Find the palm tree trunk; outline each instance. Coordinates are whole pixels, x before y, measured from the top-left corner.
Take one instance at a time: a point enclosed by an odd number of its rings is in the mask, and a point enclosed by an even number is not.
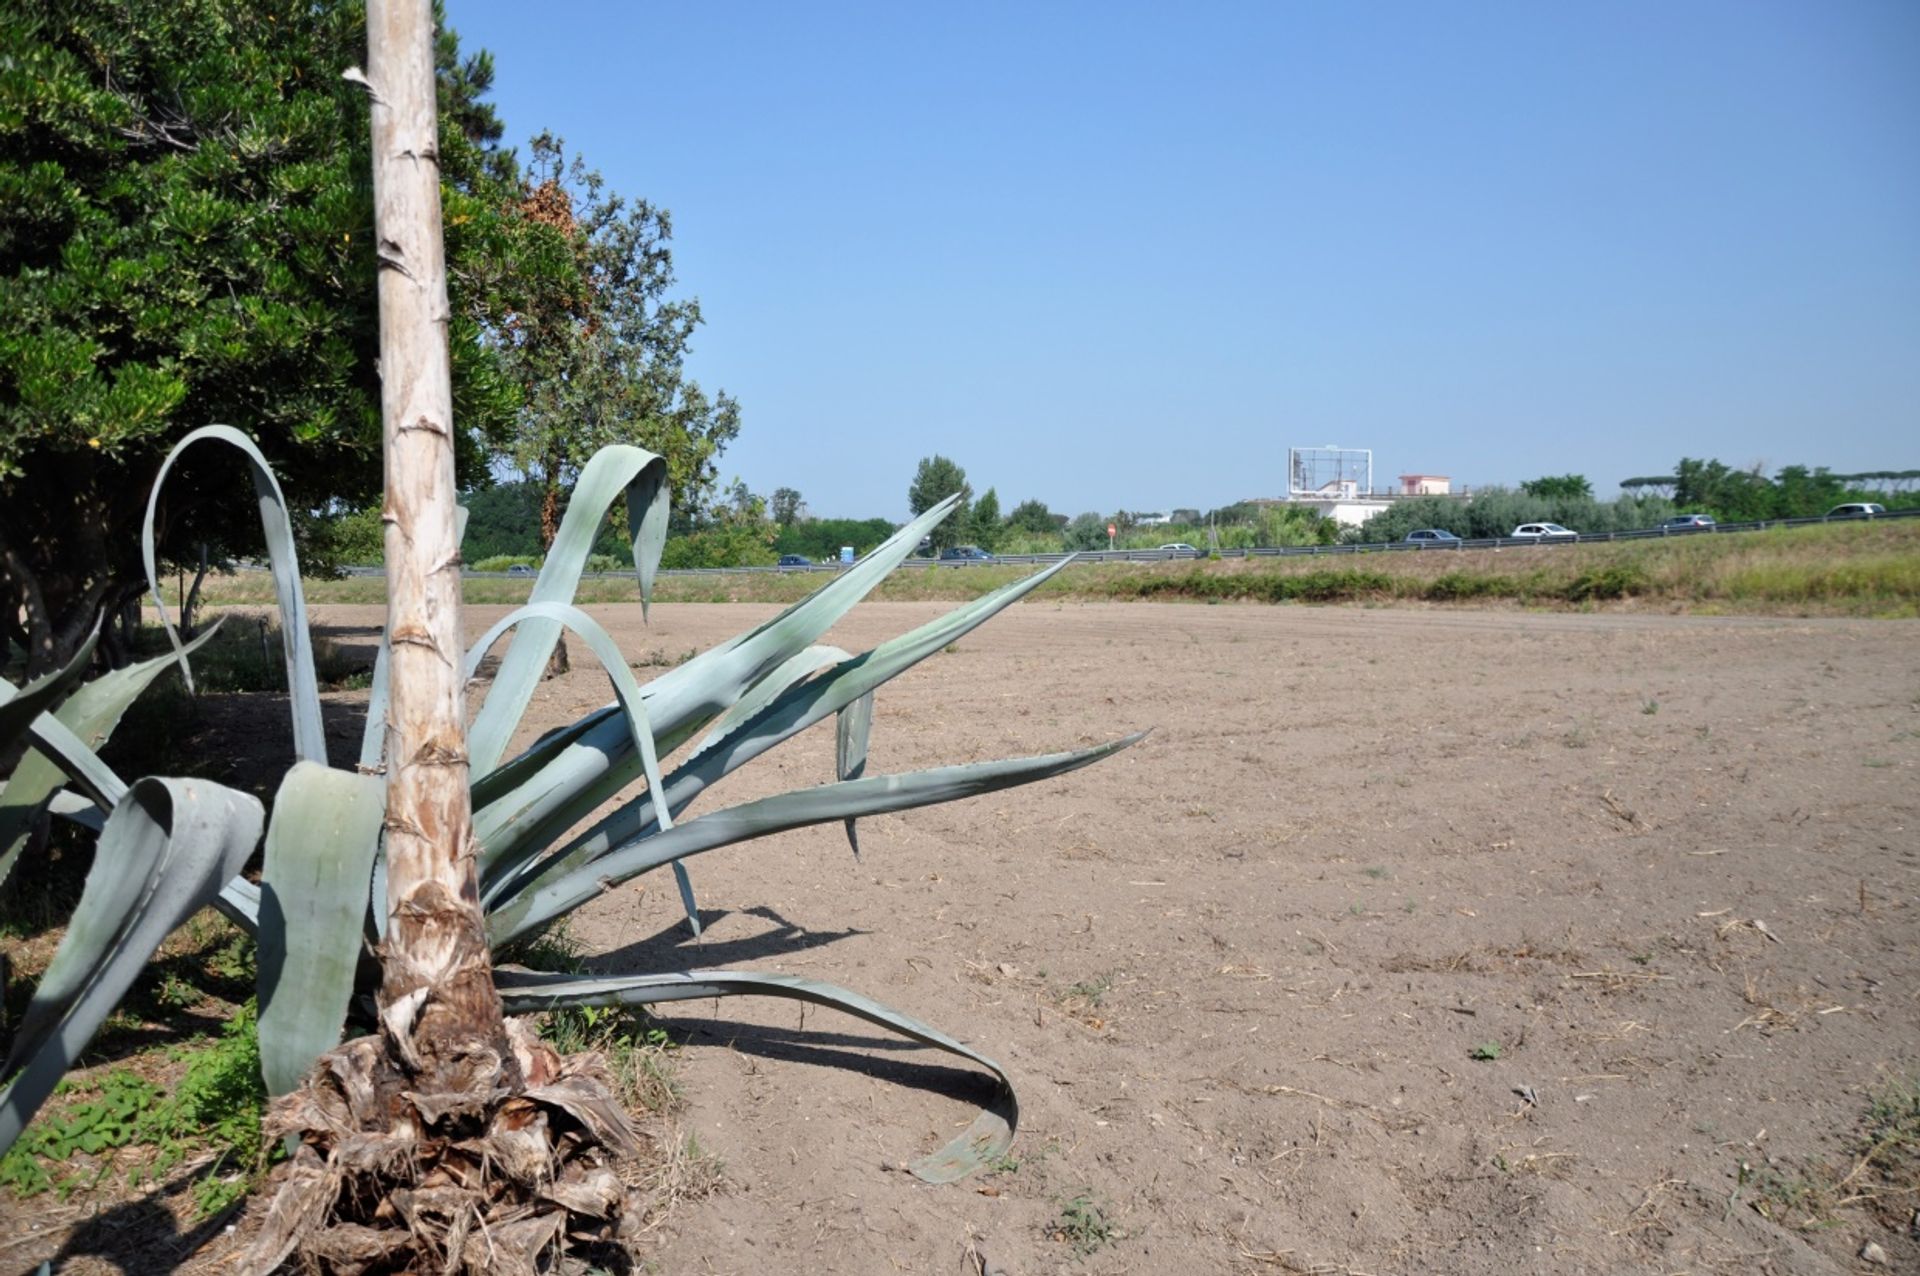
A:
[[[460,582],[448,327],[450,317],[442,240],[431,0],[368,0],[376,243],[379,256],[380,359],[385,458],[385,540],[391,656],[386,840],[389,926],[382,956],[381,1022],[394,1054],[425,1090],[480,1094],[519,1082],[492,973],[477,888],[461,683]]]

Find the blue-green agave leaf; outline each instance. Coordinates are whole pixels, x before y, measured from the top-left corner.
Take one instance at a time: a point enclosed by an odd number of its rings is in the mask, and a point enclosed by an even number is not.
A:
[[[637,742],[647,785],[653,801],[664,807],[661,772],[641,690],[617,644],[598,622],[576,608],[562,603],[536,602],[516,609],[500,620],[470,648],[465,661],[465,678],[472,678],[488,650],[509,629],[535,624],[565,625],[584,639],[614,685],[617,701],[624,712],[630,738]],[[676,864],[676,880],[689,923],[697,936],[700,928],[697,906],[685,868]]]
[[[670,813],[684,811],[709,785],[803,729],[851,705],[920,660],[965,635],[1062,569],[1064,562],[981,597],[810,680],[793,685],[755,715],[692,756],[667,777],[665,784]],[[642,835],[654,824],[652,797],[638,797],[609,813],[579,837],[557,848],[535,867],[532,855],[515,876],[524,877],[564,864],[567,870],[597,858],[611,847]],[[584,736],[581,743],[613,751],[619,744],[603,729]],[[533,845],[542,845],[540,838],[515,829],[511,810],[497,823]],[[582,756],[561,755],[585,770],[597,755],[605,763],[608,754],[582,751]],[[604,776],[582,781],[588,793],[604,794],[608,784]],[[598,805],[602,797],[570,817],[569,825]]]
[[[747,971],[701,970],[661,974],[607,977],[546,974],[502,968],[495,975],[508,1014],[529,1014],[562,1007],[632,1005],[749,995],[775,996],[838,1009],[907,1038],[968,1059],[990,1070],[1000,1083],[994,1104],[980,1112],[966,1131],[939,1150],[908,1166],[917,1177],[934,1184],[953,1183],[1005,1153],[1011,1146],[1018,1119],[1017,1097],[1005,1069],[992,1059],[939,1030],[843,987],[793,976]]]
[[[666,459],[636,447],[618,444],[600,450],[584,467],[530,596],[530,603],[570,604],[602,520],[616,496],[626,493],[644,612],[649,600],[654,574],[664,541],[668,507]],[[522,626],[502,662],[468,736],[472,774],[483,775],[497,766],[527,706],[561,634],[561,626],[552,620],[536,619]]]
[[[28,837],[35,816],[72,779],[99,810],[110,810],[125,790],[125,784],[97,755],[133,701],[160,675],[175,665],[176,657],[168,655],[122,667],[81,685],[58,708],[31,721],[27,730],[38,747],[25,751],[0,796],[0,881],[4,881]],[[218,621],[186,647],[188,653],[210,639],[219,627]],[[82,668],[93,647],[91,638],[82,654],[68,669]]]
[[[813,643],[914,550],[921,538],[957,507],[957,494],[921,515],[819,590],[760,625],[649,682],[645,692],[659,754],[669,753],[707,722],[730,707],[765,674]],[[551,842],[560,833],[619,792],[637,773],[639,764],[617,715],[603,713],[574,741],[511,793],[475,811],[475,826],[483,874],[499,860],[511,865]]]
[[[489,913],[489,939],[496,947],[530,932],[637,875],[699,853],[813,824],[945,803],[1056,776],[1087,766],[1139,741],[1142,732],[1079,751],[849,780],[790,792],[715,811],[650,835],[639,836],[579,866],[558,863],[531,879]]]
[[[875,702],[874,693],[869,692],[839,711],[836,720],[836,778],[843,781],[857,779],[864,774],[867,762]],[[852,853],[857,861],[860,853],[855,818],[849,817],[843,823]]]
[[[125,993],[145,963],[170,932],[218,895],[223,884],[236,875],[259,840],[263,819],[261,805],[248,795],[202,780],[149,778],[135,782],[106,821],[80,900],[62,940],[25,1013],[2,1074],[10,1078],[0,1097],[0,1153],[10,1146]]]
[[[349,1009],[370,901],[369,883],[385,810],[385,786],[381,777],[330,769],[303,760],[289,770],[276,795],[266,837],[259,907],[259,1045],[263,1075],[271,1094],[282,1095],[295,1088],[319,1055],[337,1044]]]
[[[190,690],[193,685],[190,665],[161,595],[156,562],[155,514],[161,490],[172,465],[184,450],[202,441],[217,441],[235,448],[247,458],[258,504],[278,601],[296,756],[325,766],[327,753],[314,661],[291,520],[278,481],[263,455],[248,436],[227,425],[209,425],[192,431],[171,450],[161,465],[149,495],[142,527],[142,556],[152,596]]]

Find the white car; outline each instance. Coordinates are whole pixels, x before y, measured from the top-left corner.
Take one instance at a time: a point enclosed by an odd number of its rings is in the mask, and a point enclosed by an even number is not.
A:
[[[1846,503],[1835,507],[1826,514],[1826,518],[1861,517],[1869,517],[1887,512],[1883,504],[1871,502]]]
[[[1578,533],[1559,524],[1548,522],[1522,524],[1516,527],[1511,534],[1514,539],[1530,539],[1539,541],[1576,538]]]
[[[1189,544],[1182,542],[1162,544],[1158,549],[1163,552],[1176,552],[1199,557],[1204,552]]]

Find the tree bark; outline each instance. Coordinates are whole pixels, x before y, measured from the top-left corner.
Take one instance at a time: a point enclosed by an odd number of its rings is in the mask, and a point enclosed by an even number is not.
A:
[[[494,986],[477,886],[461,681],[460,560],[455,531],[455,474],[448,342],[450,317],[442,240],[431,0],[369,0],[368,14],[376,249],[379,261],[380,360],[385,458],[385,534],[391,662],[386,833],[388,926],[379,1003],[381,1022],[397,1062],[414,1075],[418,1090],[481,1096],[521,1082]]]

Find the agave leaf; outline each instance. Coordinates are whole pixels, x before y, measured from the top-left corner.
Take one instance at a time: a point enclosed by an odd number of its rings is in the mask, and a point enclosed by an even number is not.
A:
[[[257,884],[241,876],[235,876],[225,883],[211,905],[250,936],[257,936],[261,909],[261,890]],[[384,898],[384,889],[377,894]]]
[[[259,910],[259,1045],[263,1075],[272,1095],[290,1093],[320,1054],[337,1044],[349,1008],[369,904],[369,881],[385,810],[385,785],[379,777],[325,768],[303,760],[290,769],[276,795],[266,838]]]
[[[705,722],[733,705],[762,675],[811,645],[910,553],[921,538],[957,506],[958,493],[912,521],[853,566],[813,593],[764,623],[670,671],[648,684],[646,696],[660,754],[670,753]],[[630,741],[613,715],[602,715],[593,727],[507,796],[474,813],[483,876],[498,860],[511,864],[545,844],[621,790],[639,769]]]
[[[488,630],[466,655],[465,677],[471,679],[488,650],[508,629],[534,624],[565,625],[584,639],[614,685],[617,701],[625,713],[629,737],[637,742],[648,789],[653,801],[664,809],[661,773],[642,693],[627,662],[610,635],[588,615],[569,605],[538,601],[512,611]],[[697,906],[685,868],[675,865],[676,880],[689,923],[697,936],[700,929]]]
[[[867,764],[872,723],[875,704],[874,693],[869,692],[839,711],[836,720],[836,778],[843,781],[857,779],[863,775]],[[843,822],[853,856],[857,861],[860,853],[855,819],[850,817]]]
[[[61,698],[83,677],[98,639],[97,626],[67,665],[19,688],[0,678],[0,750],[12,745],[41,713],[58,704]]]
[[[24,753],[0,796],[0,881],[4,881],[26,841],[35,817],[71,777],[101,811],[110,810],[125,790],[125,783],[95,754],[116,729],[127,708],[161,674],[177,662],[171,654],[113,670],[81,686],[53,712],[32,722],[28,729],[40,747]],[[185,648],[192,652],[212,637],[221,623],[217,621]],[[69,670],[81,668],[94,643],[91,639]]]
[[[648,975],[607,977],[541,974],[533,971],[498,969],[495,976],[508,1014],[527,1014],[568,1006],[638,1005],[745,995],[777,996],[838,1009],[910,1039],[961,1056],[990,1070],[1000,1083],[994,1106],[981,1110],[967,1130],[944,1147],[908,1167],[922,1180],[937,1184],[955,1182],[1009,1150],[1018,1121],[1018,1101],[1006,1071],[997,1062],[944,1033],[862,995],[828,983],[786,975],[745,971],[702,970]]]
[[[831,645],[813,645],[787,660],[756,683],[731,706],[697,747],[696,752],[709,748],[757,713],[780,694],[824,668],[851,659],[851,655],[842,649]]]
[[[59,788],[59,772],[38,753],[30,749],[23,753],[13,775],[0,785],[0,883],[5,881],[33,826]],[[98,636],[97,627],[67,665],[19,689],[0,678],[0,749],[4,749],[30,733],[43,716],[84,675]],[[70,763],[77,771],[86,762],[76,754]],[[57,740],[50,746],[58,750],[65,740]]]
[[[559,862],[532,878],[508,900],[489,913],[489,941],[496,947],[530,932],[641,873],[688,856],[812,824],[944,803],[1055,776],[1089,765],[1139,741],[1142,732],[1112,742],[1079,751],[865,778],[801,789],[709,813],[651,835],[641,835],[585,863]]]
[[[161,465],[149,495],[142,528],[142,556],[154,603],[181,666],[189,690],[193,688],[190,665],[162,597],[157,573],[154,522],[159,496],[170,468],[185,449],[205,440],[231,445],[247,458],[258,503],[278,600],[296,756],[325,766],[327,755],[317,680],[290,515],[278,481],[263,455],[246,435],[227,425],[209,425],[192,431],[171,450]]]
[[[390,651],[383,629],[376,654],[363,728],[363,736],[358,766],[367,771],[375,771],[383,766],[385,752],[390,670]]]
[[[601,521],[616,495],[626,492],[644,614],[665,536],[668,493],[666,459],[636,447],[619,445],[602,448],[584,467],[530,597],[530,603],[568,604],[572,600]],[[491,689],[469,732],[469,754],[475,775],[494,770],[520,720],[562,631],[559,623],[538,618],[520,628],[496,675]]]
[[[803,729],[848,706],[926,656],[960,638],[1064,568],[1063,562],[977,599],[841,665],[829,673],[789,688],[752,718],[690,758],[665,779],[670,812],[683,811],[714,782]],[[642,835],[653,823],[653,798],[636,798],[602,818],[585,833],[554,851],[541,868],[563,863],[570,868],[595,859],[612,846]],[[610,795],[606,775],[582,783],[583,793],[559,809],[568,815],[564,825],[551,815],[532,835],[516,828],[511,807],[496,826],[531,845],[543,844],[539,833],[570,825]],[[604,729],[586,734],[581,741],[611,751],[619,746]],[[607,761],[607,753],[561,758],[586,770],[595,755]],[[623,774],[619,767],[606,768],[611,775]]]
[[[258,802],[246,795],[200,779],[146,779],[138,780],[116,806],[103,831],[79,903],[62,940],[25,1013],[4,1070],[12,1078],[0,1096],[0,1152],[9,1147],[130,986],[147,959],[171,931],[219,893],[221,886],[238,872],[260,837],[263,814]]]

